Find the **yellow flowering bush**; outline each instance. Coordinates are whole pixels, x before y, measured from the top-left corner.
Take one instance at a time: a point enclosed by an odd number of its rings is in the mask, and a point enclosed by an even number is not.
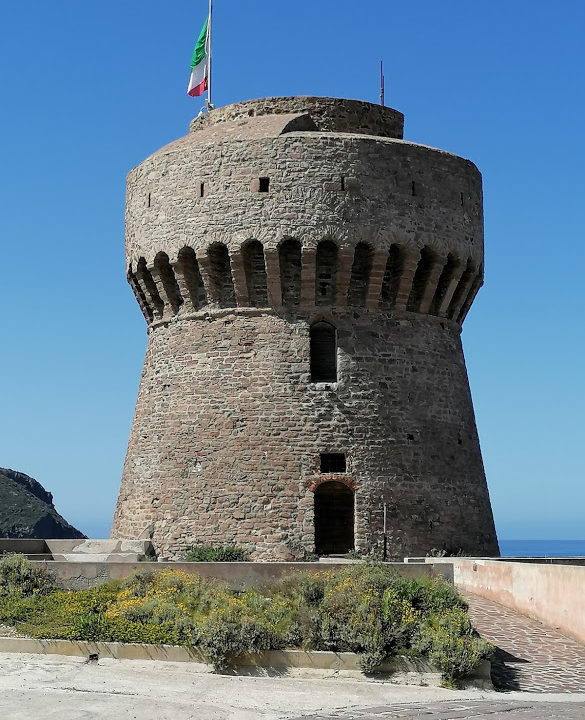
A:
[[[225,583],[169,568],[158,571],[140,568],[122,581],[112,581],[88,590],[37,592],[29,583],[27,596],[18,590],[0,592],[0,622],[13,625],[20,633],[36,637],[198,646],[218,670],[241,654],[288,647],[355,652],[360,655],[360,666],[364,672],[372,672],[387,659],[399,653],[428,658],[440,666],[448,682],[471,672],[490,651],[490,646],[479,638],[470,624],[465,604],[453,586],[441,579],[408,580],[381,564],[364,563],[339,570],[294,574],[269,587],[234,594]]]

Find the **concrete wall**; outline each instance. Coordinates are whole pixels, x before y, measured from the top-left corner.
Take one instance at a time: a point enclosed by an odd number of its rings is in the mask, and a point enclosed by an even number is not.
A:
[[[63,587],[70,589],[81,589],[91,587],[115,579],[122,579],[135,570],[150,570],[155,571],[167,568],[198,574],[204,577],[213,577],[227,582],[235,590],[241,591],[251,586],[260,586],[269,584],[294,571],[323,572],[346,567],[347,563],[241,563],[173,563],[159,562],[155,563],[143,562],[134,563],[124,562],[70,562],[45,561],[37,563],[55,574]],[[450,565],[440,564],[436,566],[429,564],[410,565],[388,563],[387,566],[397,570],[401,575],[411,578],[429,577],[440,575],[452,581],[452,571]]]
[[[493,600],[541,622],[584,644],[585,642],[585,566],[541,564],[528,562],[481,559],[443,558],[444,563],[452,564],[455,584],[476,594]],[[438,563],[440,559],[432,559],[433,564]]]

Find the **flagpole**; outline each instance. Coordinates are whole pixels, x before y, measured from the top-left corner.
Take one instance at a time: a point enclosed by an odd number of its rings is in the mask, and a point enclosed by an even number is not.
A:
[[[212,28],[212,0],[209,0],[208,32],[208,59],[207,96],[207,111],[213,109],[212,101],[211,84],[211,68],[212,60],[211,56]]]

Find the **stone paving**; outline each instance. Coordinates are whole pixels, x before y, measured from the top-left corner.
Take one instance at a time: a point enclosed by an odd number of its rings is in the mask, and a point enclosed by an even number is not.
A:
[[[585,693],[585,647],[554,630],[515,612],[497,603],[467,592],[462,592],[469,604],[470,614],[474,624],[483,636],[498,647],[495,659],[492,663],[492,679],[497,690],[519,690],[527,692],[568,693]],[[578,717],[585,719],[585,711]]]

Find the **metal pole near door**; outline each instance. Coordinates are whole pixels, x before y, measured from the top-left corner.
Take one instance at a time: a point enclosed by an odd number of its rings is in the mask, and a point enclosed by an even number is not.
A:
[[[387,561],[387,504],[385,501],[383,504],[383,562]]]

